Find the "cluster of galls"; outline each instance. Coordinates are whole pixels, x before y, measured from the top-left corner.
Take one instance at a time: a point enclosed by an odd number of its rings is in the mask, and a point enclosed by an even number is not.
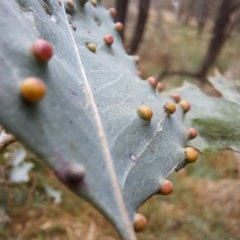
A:
[[[163,107],[167,116],[171,115],[176,111],[176,107],[175,103],[179,104],[182,108],[184,114],[185,113],[189,111],[191,107],[188,101],[182,100],[181,99],[180,95],[177,93],[172,93],[171,98],[176,102],[166,102]],[[143,105],[138,108],[137,112],[139,116],[139,117],[145,121],[149,121],[149,123],[153,116],[153,112],[151,108],[149,106]],[[146,226],[147,222],[145,217],[141,214],[137,213],[135,216],[134,223],[134,228],[136,232],[138,232],[143,231]],[[198,151],[192,147],[186,147],[185,150],[185,161],[188,163],[192,163],[196,161],[198,157]],[[172,192],[173,188],[173,184],[168,180],[164,179],[160,184],[159,188],[158,193],[164,195],[168,195]],[[194,139],[197,135],[197,131],[193,128],[189,128],[188,131],[188,138],[189,140]],[[151,76],[148,80],[148,81],[152,87],[156,88],[158,84],[156,78],[152,77]],[[160,88],[163,89],[163,87]]]
[[[25,79],[24,79],[20,86],[20,91],[22,96],[27,102],[32,103],[36,103],[42,99],[45,96],[46,92],[46,86],[44,82],[40,79],[36,77],[31,76]],[[30,49],[30,51],[33,55],[39,62],[43,64],[47,64],[50,59],[52,58],[53,54],[53,48],[51,44],[47,41],[43,39],[37,39],[32,45]],[[81,165],[77,164],[70,164],[65,168],[64,173],[64,181],[72,186],[73,186],[78,183],[83,179],[85,172],[84,168]]]
[[[23,98],[27,101],[31,103],[35,103],[41,100],[45,96],[46,92],[46,86],[44,82],[40,79],[36,77],[27,77],[22,83],[20,89]],[[51,44],[47,41],[43,39],[37,39],[32,45],[30,50],[36,59],[43,64],[47,64],[53,55],[53,48]],[[66,183],[72,186],[81,182],[84,177],[85,173],[84,169],[81,165],[77,164],[70,164],[65,168],[64,175],[64,179]],[[134,228],[136,232],[141,232],[146,227],[147,221],[145,217],[141,213],[136,213],[134,219]],[[148,106],[144,105],[139,107],[137,112],[140,118],[146,121],[150,121],[153,116],[153,110]],[[198,152],[192,147],[186,147],[185,150],[185,159],[188,163],[192,163],[196,161],[198,156]],[[159,188],[159,193],[163,195],[168,195],[172,192],[173,188],[171,181],[167,180],[163,180]],[[174,93],[170,95],[174,101],[180,105],[185,113],[190,110],[190,106],[189,102],[182,100],[178,93]],[[152,87],[157,89],[158,91],[162,91],[164,88],[162,84],[154,77],[149,77],[147,80]],[[168,117],[176,111],[176,105],[172,102],[167,102],[163,106]],[[109,46],[113,45],[114,39],[113,35],[106,34],[103,39],[105,43]],[[188,135],[189,139],[194,139],[197,135],[197,131],[193,128],[188,129]],[[92,43],[88,43],[86,46],[89,50],[95,53],[96,51],[96,45]],[[74,4],[72,0],[67,0],[65,3],[69,9],[74,10]],[[116,30],[120,32],[123,30],[123,25],[118,21],[115,25]],[[116,16],[116,11],[114,8],[110,8],[109,11],[112,16]],[[133,56],[134,60],[138,64],[141,59],[137,56]],[[98,1],[92,0],[92,4],[96,7]],[[140,77],[143,73],[139,70],[138,73]],[[88,1],[82,0],[83,5]],[[59,4],[61,3],[59,0]]]
[[[40,79],[36,77],[31,76],[25,79],[24,79],[20,87],[20,90],[23,98],[27,101],[31,103],[35,103],[42,99],[45,96],[46,92],[46,86],[44,82]],[[32,45],[30,50],[36,59],[43,64],[45,64],[50,60],[53,55],[53,48],[51,44],[47,41],[43,39],[37,39]]]
[[[114,37],[110,34],[106,34],[103,38],[104,41],[106,45],[111,46],[114,42]],[[66,10],[71,11],[73,11],[75,7],[74,2],[71,0],[65,0],[65,6]],[[87,43],[86,46],[91,52],[95,53],[97,49],[96,45],[93,43]],[[118,32],[122,32],[124,27],[123,28],[123,24],[120,22],[116,22],[115,24],[115,28]],[[73,25],[71,16],[68,14],[67,13],[69,23],[71,28],[75,31],[76,31],[76,29],[75,25]],[[117,13],[115,8],[111,8],[110,7],[109,12],[113,17],[116,16],[116,12]],[[92,5],[95,7],[97,6],[97,1],[95,0],[91,0]],[[83,5],[87,2],[89,1],[85,0],[80,0],[80,3]],[[61,1],[59,0],[58,1],[61,6]]]
[[[110,47],[114,42],[114,37],[110,34],[106,34],[103,39],[106,45],[108,45]],[[85,46],[92,52],[95,53],[97,49],[96,45],[93,43],[89,43]],[[115,23],[115,29],[119,32],[121,32],[123,29],[123,24],[119,22]]]

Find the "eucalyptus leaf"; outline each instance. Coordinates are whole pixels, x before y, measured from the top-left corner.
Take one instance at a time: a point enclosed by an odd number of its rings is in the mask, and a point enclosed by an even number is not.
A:
[[[48,163],[62,182],[67,185],[70,189],[88,201],[103,213],[114,225],[123,239],[131,240],[136,239],[133,229],[135,212],[152,195],[160,193],[160,187],[171,172],[178,166],[186,166],[185,146],[188,139],[188,132],[183,123],[184,114],[181,106],[177,105],[175,113],[171,115],[167,114],[164,107],[165,103],[174,101],[168,97],[160,97],[148,82],[140,79],[137,75],[137,67],[133,57],[128,55],[124,49],[120,35],[117,31],[110,12],[103,8],[100,2],[94,7],[89,1],[84,5],[79,1],[74,1],[75,5],[74,9],[67,9],[72,21],[66,13],[65,4],[59,5],[57,0],[36,1],[28,0],[19,0],[18,4],[14,1],[0,1],[0,45],[1,49],[0,58],[1,63],[0,70],[0,123],[14,135],[31,150]],[[31,76],[37,77],[42,80],[46,86],[46,96],[39,102],[32,104],[23,99],[20,89],[24,80]],[[46,39],[54,48],[54,55],[48,63],[41,63],[31,52],[32,43],[40,38]],[[137,109],[143,105],[148,105],[154,114],[150,122],[140,118]],[[105,43],[104,37],[107,33],[114,37],[114,43],[110,46]],[[89,47],[90,42],[96,46],[95,52]]]

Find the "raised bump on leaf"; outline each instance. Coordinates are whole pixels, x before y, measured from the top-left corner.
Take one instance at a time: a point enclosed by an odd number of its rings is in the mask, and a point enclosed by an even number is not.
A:
[[[133,57],[135,62],[136,62],[137,65],[140,61],[140,57],[138,55],[134,55]]]
[[[179,105],[180,103],[180,105],[184,111],[184,112],[188,112],[190,110],[191,106],[189,102],[184,100],[180,101]]]
[[[147,80],[152,87],[155,88],[156,88],[158,82],[156,78],[154,77],[149,77]]]
[[[104,36],[104,40],[107,45],[111,46],[112,45],[114,41],[114,37],[112,35],[108,34]]]
[[[120,22],[116,22],[115,25],[116,30],[120,32],[123,31],[123,27],[124,28],[122,23]]]
[[[158,91],[162,91],[164,88],[163,84],[159,82],[158,81],[156,88]]]
[[[66,7],[70,9],[70,10],[74,10],[75,6],[74,2],[72,1],[74,0],[67,0],[66,3]]]
[[[195,128],[190,128],[189,127],[188,132],[189,139],[193,139],[196,138],[197,134],[197,132]]]
[[[46,87],[44,83],[41,79],[34,77],[28,77],[30,78],[26,78],[22,83],[20,88],[21,94],[26,101],[33,103],[37,102],[40,100],[45,96],[46,92]]]
[[[181,98],[180,94],[176,93],[173,93],[169,96],[174,99],[176,103],[180,103],[178,102],[182,99]]]
[[[92,5],[95,7],[97,6],[97,0],[91,0]]]
[[[198,151],[192,147],[189,147],[185,148],[185,153],[186,161],[190,163],[192,163],[196,161],[198,157]]]
[[[36,58],[40,61],[44,63],[48,62],[50,60],[53,55],[53,48],[51,44],[47,41],[43,39],[38,39],[33,43],[31,47],[31,51]]]
[[[76,26],[72,24],[70,24],[71,28],[75,31],[76,31]]]
[[[134,228],[135,232],[140,232],[144,230],[147,224],[147,220],[144,215],[140,214],[141,213],[136,213],[134,217]]]
[[[171,181],[168,180],[164,180],[161,184],[159,190],[160,194],[164,195],[168,195],[172,193],[173,189],[173,185]]]
[[[65,175],[66,181],[70,184],[76,184],[80,182],[81,182],[84,177],[85,173],[85,170],[82,165],[78,164],[70,164],[66,167],[65,171]]]
[[[89,50],[94,53],[96,52],[96,45],[92,43],[90,43],[86,45]]]
[[[164,104],[164,106],[166,113],[170,115],[171,114],[172,114],[176,111],[176,107],[174,103],[170,102],[168,102]]]
[[[138,115],[141,116],[139,117],[147,121],[150,121],[153,115],[153,111],[152,110],[149,106],[144,105],[140,107],[139,106],[137,113],[138,111]]]
[[[141,70],[138,70],[138,76],[141,77],[143,76],[143,74]]]
[[[110,13],[113,17],[116,16],[117,12],[115,8],[109,8],[109,11]]]

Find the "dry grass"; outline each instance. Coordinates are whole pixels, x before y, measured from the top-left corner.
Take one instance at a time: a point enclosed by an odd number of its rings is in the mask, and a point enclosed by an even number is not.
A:
[[[155,196],[139,209],[148,218],[148,226],[144,232],[137,235],[140,240],[170,239],[199,240],[210,239],[214,240],[225,239],[239,239],[240,209],[239,211],[240,197],[240,192],[239,167],[235,159],[235,155],[229,151],[225,151],[215,156],[204,157],[200,157],[197,163],[191,165],[177,173],[173,173],[170,178],[174,185],[174,192],[169,196]],[[46,167],[42,162],[34,158],[30,155],[28,160],[33,161],[37,167],[31,174],[31,179],[37,178],[37,184],[33,194],[30,206],[26,206],[26,201],[19,205],[14,200],[14,196],[17,188],[24,192],[26,186],[22,185],[15,186],[9,185],[9,195],[11,200],[8,202],[9,208],[7,212],[11,220],[0,232],[0,238],[5,239],[13,239],[36,240],[40,239],[53,240],[76,240],[110,240],[119,239],[117,234],[108,222],[103,218],[101,214],[88,204],[76,196],[66,188],[60,184],[54,175]],[[52,199],[46,196],[43,190],[43,184],[48,184],[63,192],[63,201],[57,205],[53,204]]]

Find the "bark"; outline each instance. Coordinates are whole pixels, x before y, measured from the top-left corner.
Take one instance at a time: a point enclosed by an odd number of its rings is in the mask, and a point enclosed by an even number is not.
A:
[[[142,40],[143,35],[147,19],[148,15],[149,6],[150,4],[150,0],[139,0],[139,12],[138,19],[134,34],[129,47],[131,53],[134,54],[137,50]]]
[[[218,11],[217,17],[215,23],[215,25],[212,31],[212,37],[209,43],[207,53],[197,74],[202,80],[205,80],[206,78],[207,73],[210,67],[216,59],[220,52],[229,34],[228,33],[228,28],[230,21],[230,17],[232,13],[235,9],[233,6],[233,1],[235,0],[221,0],[221,2]]]

